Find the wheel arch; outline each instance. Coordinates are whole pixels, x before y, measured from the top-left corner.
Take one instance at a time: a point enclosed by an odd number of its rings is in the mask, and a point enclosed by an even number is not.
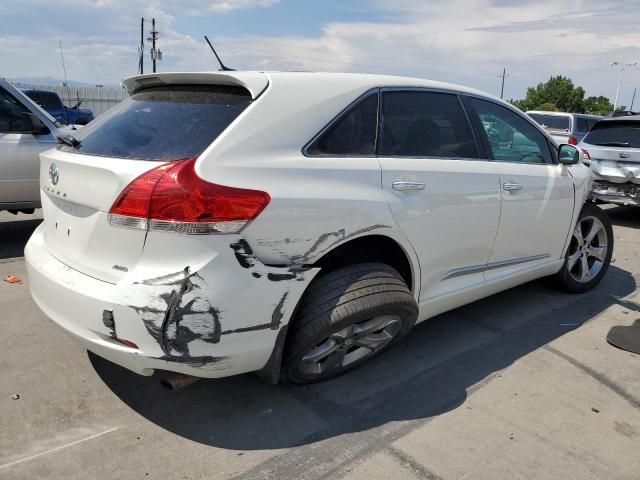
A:
[[[386,264],[396,269],[405,281],[407,285],[416,298],[420,286],[419,277],[419,269],[414,251],[406,248],[396,239],[380,233],[374,233],[348,239],[344,242],[335,245],[329,250],[325,252],[318,258],[314,260],[311,266],[321,268],[319,276],[335,271],[336,269],[359,263],[381,263]]]
[[[316,279],[340,268],[359,263],[383,263],[395,268],[406,282],[416,301],[419,297],[420,277],[420,271],[417,257],[411,247],[405,248],[400,241],[389,236],[378,233],[371,233],[349,239],[333,246],[307,265],[321,269]],[[256,373],[267,383],[275,384],[279,383],[283,352],[288,339],[288,331],[295,321],[297,312],[303,297],[313,283],[312,281],[303,294],[298,300],[289,322],[281,328],[275,343],[273,352],[266,365]]]

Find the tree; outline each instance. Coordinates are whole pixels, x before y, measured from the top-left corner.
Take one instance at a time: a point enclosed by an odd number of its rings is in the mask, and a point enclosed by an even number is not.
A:
[[[592,96],[585,99],[583,103],[584,109],[584,113],[596,115],[600,115],[604,116],[609,114],[613,109],[613,105],[607,97],[601,96],[596,97]]]
[[[580,113],[584,112],[584,104],[585,91],[582,87],[574,85],[571,79],[563,76],[553,76],[545,83],[540,83],[535,87],[528,88],[525,99],[521,100],[512,101],[512,103],[523,111],[535,109],[546,104],[553,104],[560,111]]]
[[[536,107],[535,106],[535,110],[542,111],[553,111],[551,112],[559,111],[558,107],[555,104],[551,103],[545,103]]]

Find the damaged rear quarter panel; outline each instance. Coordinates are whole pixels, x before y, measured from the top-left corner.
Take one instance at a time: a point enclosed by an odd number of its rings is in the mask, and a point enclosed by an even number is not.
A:
[[[208,372],[224,370],[234,374],[257,370],[263,367],[270,355],[280,328],[288,323],[300,297],[319,269],[276,267],[266,266],[257,258],[248,243],[239,234],[189,238],[150,234],[139,267],[121,288],[127,305],[136,312],[146,330],[146,338],[140,347],[144,354],[162,360],[182,363],[200,370],[203,377]],[[173,271],[159,273],[157,266],[153,269],[158,254],[162,260],[161,265],[173,265]],[[180,240],[181,249],[162,249],[162,245]],[[116,315],[115,321],[118,332],[122,332]],[[182,262],[180,269],[174,269],[178,262]]]

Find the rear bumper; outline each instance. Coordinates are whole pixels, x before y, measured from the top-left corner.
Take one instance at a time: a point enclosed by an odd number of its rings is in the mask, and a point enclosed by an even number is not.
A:
[[[142,375],[152,375],[155,369],[167,370],[201,377],[216,378],[259,370],[266,364],[273,350],[279,329],[287,324],[300,297],[319,269],[293,270],[263,266],[254,257],[250,268],[239,264],[233,250],[219,254],[197,271],[186,270],[134,282],[135,272],[116,284],[101,281],[74,270],[58,260],[47,250],[43,235],[45,223],[34,232],[26,247],[25,256],[32,298],[45,314],[90,351],[110,361]],[[113,313],[113,323],[103,320],[104,311]],[[139,348],[133,348],[118,342],[116,338],[132,342]]]
[[[617,183],[602,181],[594,181],[590,196],[594,199],[607,203],[621,205],[640,206],[640,185],[629,183]]]

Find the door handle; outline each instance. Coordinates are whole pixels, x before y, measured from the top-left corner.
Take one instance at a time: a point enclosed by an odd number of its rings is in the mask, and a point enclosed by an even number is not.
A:
[[[410,191],[425,190],[425,184],[420,182],[398,181],[392,183],[393,190],[400,191]]]
[[[508,191],[516,191],[521,190],[523,189],[523,185],[518,183],[504,183],[503,186],[503,190]]]

